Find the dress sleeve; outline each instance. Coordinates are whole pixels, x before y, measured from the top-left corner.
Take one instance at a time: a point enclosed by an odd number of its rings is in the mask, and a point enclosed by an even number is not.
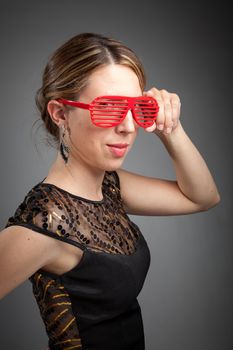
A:
[[[62,197],[55,192],[48,188],[36,190],[33,188],[26,196],[23,201],[18,207],[13,215],[8,220],[5,228],[15,225],[25,227],[37,232],[76,246],[84,250],[85,248],[84,244],[79,239],[75,232],[77,229],[73,228],[75,220],[70,208],[67,206]]]

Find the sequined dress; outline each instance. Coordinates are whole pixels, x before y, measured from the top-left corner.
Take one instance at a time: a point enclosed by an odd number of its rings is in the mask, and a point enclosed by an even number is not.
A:
[[[136,299],[143,286],[150,264],[150,252],[146,241],[139,228],[128,216],[124,210],[121,197],[119,177],[116,171],[106,171],[102,185],[103,200],[99,201],[90,200],[70,193],[52,184],[40,182],[29,191],[13,215],[9,219],[5,227],[13,225],[20,225],[62,241],[71,244],[84,251],[81,260],[75,267],[61,275],[56,274],[40,269],[31,275],[29,280],[32,284],[32,290],[40,311],[48,338],[48,345],[51,350],[69,350],[73,349],[86,350],[145,350],[145,344],[144,329],[140,305]]]

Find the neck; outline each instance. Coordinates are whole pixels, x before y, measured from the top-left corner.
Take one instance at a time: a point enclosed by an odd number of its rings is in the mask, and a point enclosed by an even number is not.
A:
[[[58,151],[57,157],[54,163],[52,164],[45,182],[52,182],[58,186],[63,188],[72,193],[83,197],[95,200],[100,200],[103,198],[102,191],[102,184],[105,173],[104,170],[91,167],[86,163],[77,162],[75,159],[70,156],[66,164]]]

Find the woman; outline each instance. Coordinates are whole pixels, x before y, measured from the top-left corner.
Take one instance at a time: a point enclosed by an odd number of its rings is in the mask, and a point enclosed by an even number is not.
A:
[[[208,210],[219,202],[220,198],[217,188],[204,160],[185,132],[180,121],[180,103],[179,96],[164,89],[160,90],[154,87],[144,92],[146,81],[142,64],[133,51],[120,42],[94,33],[82,33],[70,39],[55,51],[45,68],[42,87],[37,91],[36,102],[46,129],[53,138],[58,151],[57,156],[46,177],[29,191],[0,235],[0,256],[2,269],[0,273],[1,298],[27,279],[31,281],[33,289],[49,339],[50,350],[65,349],[126,350],[130,349],[141,350],[145,349],[144,333],[140,307],[137,297],[143,286],[150,264],[150,253],[149,248],[138,226],[130,220],[127,214],[142,215],[179,215]],[[177,177],[174,181],[143,176],[121,169],[124,159],[132,147],[140,127],[161,139],[173,161]]]

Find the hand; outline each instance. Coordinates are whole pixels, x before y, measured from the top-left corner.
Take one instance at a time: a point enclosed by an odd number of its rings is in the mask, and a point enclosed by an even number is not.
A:
[[[159,112],[157,116],[156,120],[153,125],[144,129],[148,132],[153,132],[157,134],[163,133],[167,134],[171,133],[174,129],[176,129],[179,124],[180,112],[181,103],[179,97],[176,93],[170,93],[164,89],[159,90],[154,87],[149,90],[142,93],[145,96],[150,96],[154,97],[157,101],[159,105]]]

